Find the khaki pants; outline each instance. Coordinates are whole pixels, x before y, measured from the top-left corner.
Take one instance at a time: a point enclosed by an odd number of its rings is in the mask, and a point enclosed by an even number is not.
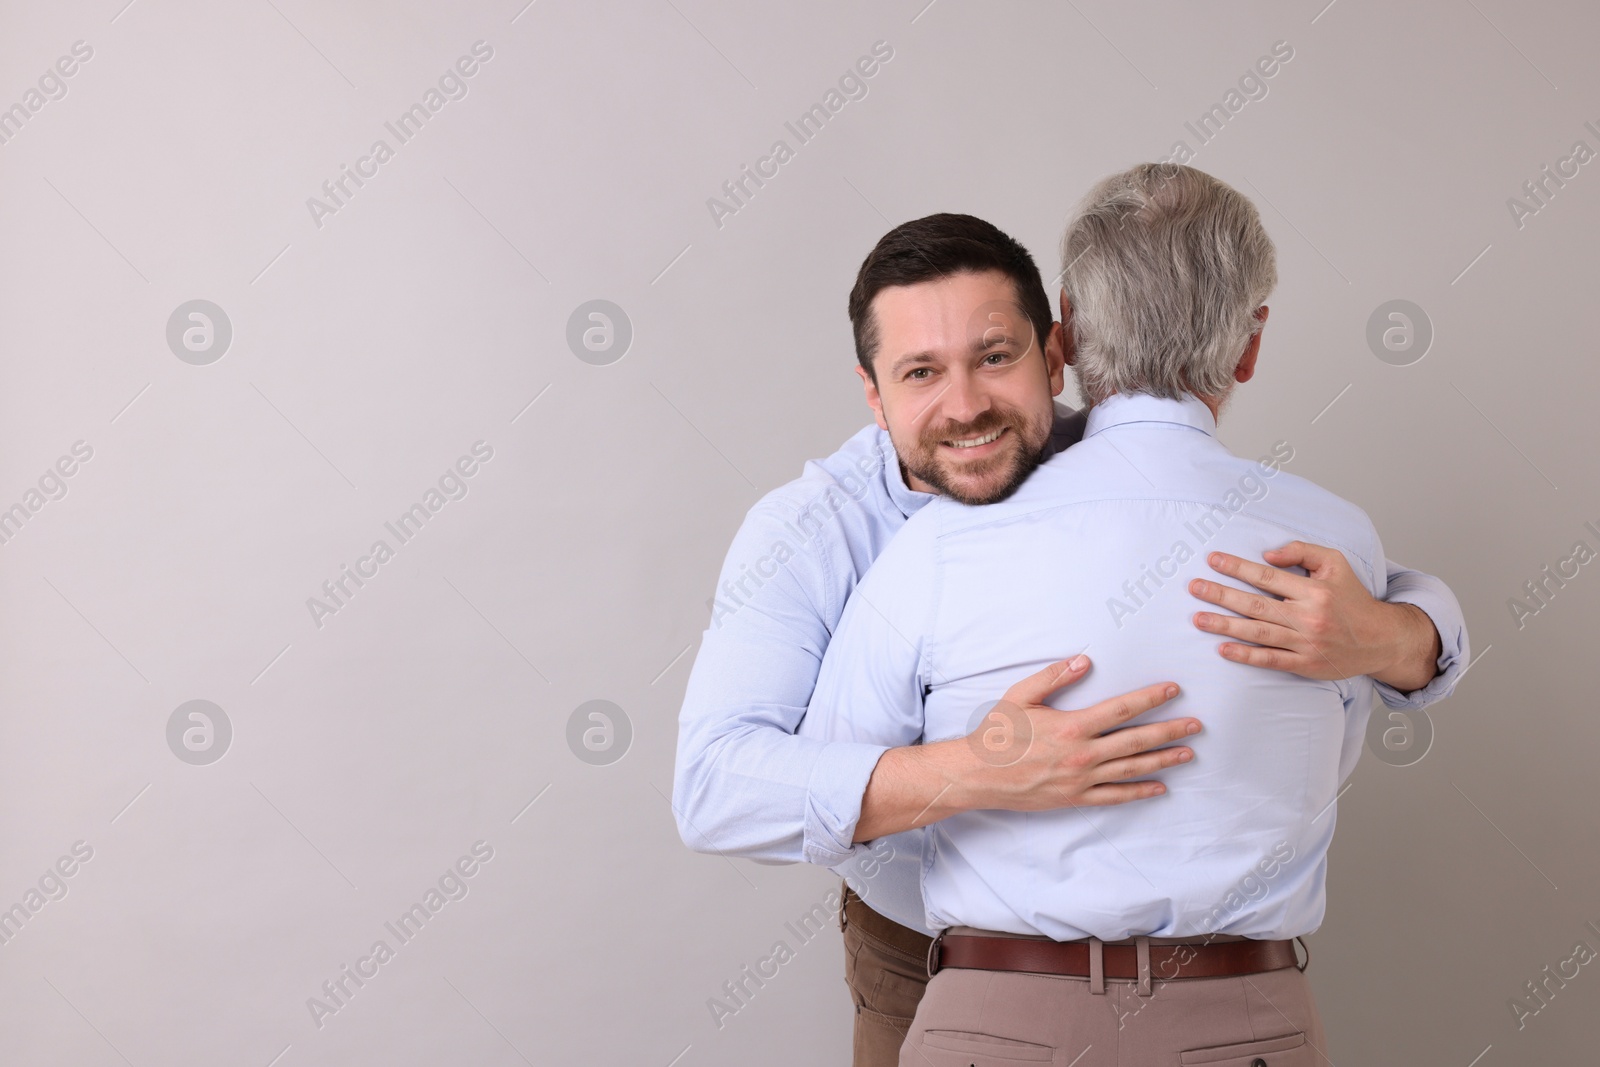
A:
[[[1134,980],[1105,979],[1103,994],[1093,993],[1088,979],[1026,973],[964,969],[941,969],[928,985],[900,1054],[899,1067],[1009,1067],[1030,1063],[1069,1067],[1189,1067],[1310,1067],[1327,1063],[1325,1038],[1306,977],[1298,968],[1288,968],[1238,977],[1152,981],[1150,995],[1140,996]]]
[[[900,1061],[900,1050],[927,985],[926,960],[930,939],[875,912],[846,886],[839,918],[844,937],[846,981],[856,1008],[853,1047],[853,1067],[892,1067]]]

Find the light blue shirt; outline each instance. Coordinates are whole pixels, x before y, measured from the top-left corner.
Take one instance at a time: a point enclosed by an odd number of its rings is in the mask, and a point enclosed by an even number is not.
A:
[[[823,656],[856,585],[903,524],[935,497],[906,487],[887,433],[869,425],[829,457],[807,463],[801,477],[769,493],[747,514],[726,556],[682,707],[672,803],[682,839],[697,851],[771,862],[807,861],[845,871],[853,886],[874,909],[906,926],[926,931],[919,887],[923,832],[911,831],[868,844],[851,844],[866,784],[886,744],[829,740],[795,735],[813,694]],[[1425,688],[1406,695],[1379,685],[1384,702],[1395,708],[1419,708],[1448,695],[1466,662],[1466,637],[1459,604],[1444,583],[1426,574],[1390,567],[1388,600],[1413,602],[1432,618],[1441,636],[1440,675]],[[1057,445],[1071,443],[1082,431],[1082,418],[1058,411]],[[1135,685],[1177,675],[1158,657]],[[1064,640],[1050,655],[1071,653]],[[1218,639],[1195,632],[1213,648]],[[1073,690],[1072,706],[1085,706]],[[868,700],[865,687],[853,699]]]
[[[1067,939],[1227,934],[1283,939],[1315,930],[1324,916],[1326,855],[1334,828],[1336,791],[1359,757],[1374,687],[1367,677],[1321,682],[1237,664],[1216,654],[1216,639],[1193,628],[1189,579],[1212,576],[1206,554],[1220,549],[1249,559],[1295,538],[1338,549],[1373,597],[1388,591],[1381,543],[1365,512],[1274,463],[1236,458],[1215,438],[1215,420],[1201,400],[1118,394],[1092,409],[1082,443],[1050,459],[1007,501],[981,508],[934,500],[907,523],[857,588],[828,650],[800,737],[892,746],[968,736],[993,700],[1018,680],[1070,652],[1088,652],[1095,668],[1055,704],[1080,707],[1166,677],[1181,683],[1182,695],[1140,721],[1201,716],[1206,730],[1189,741],[1197,758],[1163,773],[1167,795],[1119,807],[1034,812],[976,811],[953,816],[926,829],[921,861],[925,924],[933,930],[958,925]]]

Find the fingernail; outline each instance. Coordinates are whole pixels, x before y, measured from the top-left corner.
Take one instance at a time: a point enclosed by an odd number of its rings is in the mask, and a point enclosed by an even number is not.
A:
[[[1207,626],[1211,624],[1212,618],[1211,614],[1203,612],[1197,615],[1196,620],[1197,624],[1203,626]]]
[[[1169,684],[1165,691],[1166,698],[1175,698],[1178,694],[1178,687]]]
[[[1221,564],[1223,558],[1220,553],[1212,553],[1208,559],[1209,565],[1216,566]]]
[[[1068,663],[1069,669],[1076,671],[1085,669],[1089,663],[1086,656],[1080,654],[1073,657]]]
[[[1191,734],[1191,735],[1199,732],[1201,728],[1200,723],[1190,723],[1187,728],[1186,733]]]
[[[1192,753],[1186,751],[1178,754],[1178,762],[1186,762],[1192,760]]]

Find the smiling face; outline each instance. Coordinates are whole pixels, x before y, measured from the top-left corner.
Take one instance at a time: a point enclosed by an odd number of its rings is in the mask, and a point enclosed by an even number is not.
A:
[[[1014,283],[1000,271],[961,272],[921,283],[884,288],[872,300],[878,345],[872,359],[876,380],[857,368],[880,427],[888,431],[912,489],[945,494],[965,504],[993,503],[1010,495],[1037,465],[1049,438],[1054,416],[1052,398],[1064,388],[1062,334],[1057,324],[1041,345],[1028,318],[1018,306]]]

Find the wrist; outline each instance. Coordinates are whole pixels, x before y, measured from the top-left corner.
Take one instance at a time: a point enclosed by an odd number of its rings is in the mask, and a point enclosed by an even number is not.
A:
[[[976,756],[967,740],[958,738],[921,746],[931,774],[927,791],[930,798],[928,813],[922,822],[929,823],[970,810],[995,806],[989,802],[988,773],[992,770]]]
[[[944,749],[939,754],[944,779],[948,786],[937,806],[943,810],[939,818],[974,810],[1034,810],[1025,801],[1033,795],[1038,783],[1023,774],[1017,756],[991,754],[968,737],[939,743],[936,747]]]

